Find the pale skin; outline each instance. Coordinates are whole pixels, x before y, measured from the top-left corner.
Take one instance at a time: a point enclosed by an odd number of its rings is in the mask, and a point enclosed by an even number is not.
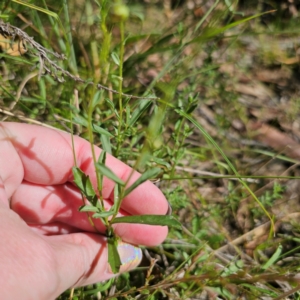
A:
[[[78,208],[82,203],[80,194],[73,182],[72,168],[74,163],[70,134],[38,126],[16,123],[0,122],[0,281],[1,299],[54,299],[67,289],[102,281],[115,276],[108,267],[106,240],[105,235],[97,234],[89,222],[85,213],[78,212]],[[119,215],[166,214],[169,205],[159,189],[148,181],[138,187],[124,199]],[[125,242],[130,244],[151,246],[159,244],[165,239],[168,231],[167,227],[133,224],[118,224],[114,227],[116,233]],[[75,136],[75,149],[77,164],[82,171],[89,175],[94,186],[97,186],[89,142]],[[117,176],[126,181],[132,172],[131,168],[112,156],[107,156],[106,164]],[[114,183],[105,177],[103,192],[106,208],[112,206]],[[121,267],[121,271],[126,271],[136,267],[140,262],[136,260]],[[104,234],[105,228],[99,219],[94,223],[100,233]],[[134,182],[140,175],[135,171],[128,184]],[[102,150],[95,146],[96,157]]]

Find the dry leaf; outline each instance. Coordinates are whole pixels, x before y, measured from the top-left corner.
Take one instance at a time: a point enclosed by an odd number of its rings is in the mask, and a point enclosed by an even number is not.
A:
[[[0,35],[0,47],[3,52],[11,56],[20,56],[26,53],[27,51],[27,49],[25,43],[21,40],[12,40],[12,39],[1,34]]]
[[[249,122],[248,129],[254,133],[254,138],[272,148],[277,152],[281,153],[281,152],[285,153],[288,157],[296,159],[300,159],[300,145],[285,133],[279,131],[273,127],[263,123],[257,122]]]

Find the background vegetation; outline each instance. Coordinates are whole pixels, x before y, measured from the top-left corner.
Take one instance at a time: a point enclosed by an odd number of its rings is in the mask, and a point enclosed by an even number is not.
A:
[[[176,0],[150,1],[64,0],[60,1],[42,0],[29,1],[7,0],[0,3],[0,19],[21,29],[48,50],[48,61],[22,35],[6,35],[0,25],[0,82],[0,119],[26,122],[59,128],[88,138],[87,127],[93,122],[95,143],[141,172],[155,166],[163,170],[155,180],[172,205],[174,214],[183,225],[182,230],[172,229],[166,242],[161,246],[144,250],[144,260],[137,270],[105,283],[101,283],[62,294],[61,299],[300,299],[299,267],[300,226],[299,185],[300,130],[299,107],[300,102],[299,67],[299,7],[295,1]],[[62,54],[67,58],[61,61],[56,53]]]

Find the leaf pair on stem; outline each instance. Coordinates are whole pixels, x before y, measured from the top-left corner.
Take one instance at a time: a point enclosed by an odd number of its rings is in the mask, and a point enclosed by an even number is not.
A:
[[[95,227],[92,219],[100,219],[106,227],[106,234],[108,238],[108,261],[114,273],[118,273],[121,265],[120,257],[117,250],[118,238],[114,232],[112,225],[118,223],[133,223],[153,225],[168,226],[177,227],[181,228],[181,225],[174,217],[166,215],[139,215],[133,216],[117,217],[123,199],[133,191],[138,186],[149,179],[157,176],[162,171],[158,168],[154,168],[147,171],[143,174],[130,186],[126,188],[126,182],[123,181],[105,165],[106,152],[102,151],[98,161],[95,165],[97,174],[98,184],[98,192],[97,194],[93,187],[90,178],[76,166],[72,168],[75,183],[79,189],[82,195],[84,204],[79,209],[80,212],[86,212],[93,227]],[[115,182],[114,195],[114,203],[109,210],[105,210],[102,194],[102,185],[104,176],[114,181]],[[87,199],[89,203],[85,203]]]

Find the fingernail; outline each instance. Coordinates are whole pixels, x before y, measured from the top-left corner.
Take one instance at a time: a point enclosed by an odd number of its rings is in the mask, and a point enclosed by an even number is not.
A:
[[[141,249],[130,244],[125,243],[121,241],[119,242],[118,243],[118,251],[120,258],[122,264],[120,268],[120,273],[128,271],[135,268],[140,264],[142,257],[142,253]]]
[[[166,215],[171,215],[172,213],[172,208],[168,200],[168,209],[166,213]]]

